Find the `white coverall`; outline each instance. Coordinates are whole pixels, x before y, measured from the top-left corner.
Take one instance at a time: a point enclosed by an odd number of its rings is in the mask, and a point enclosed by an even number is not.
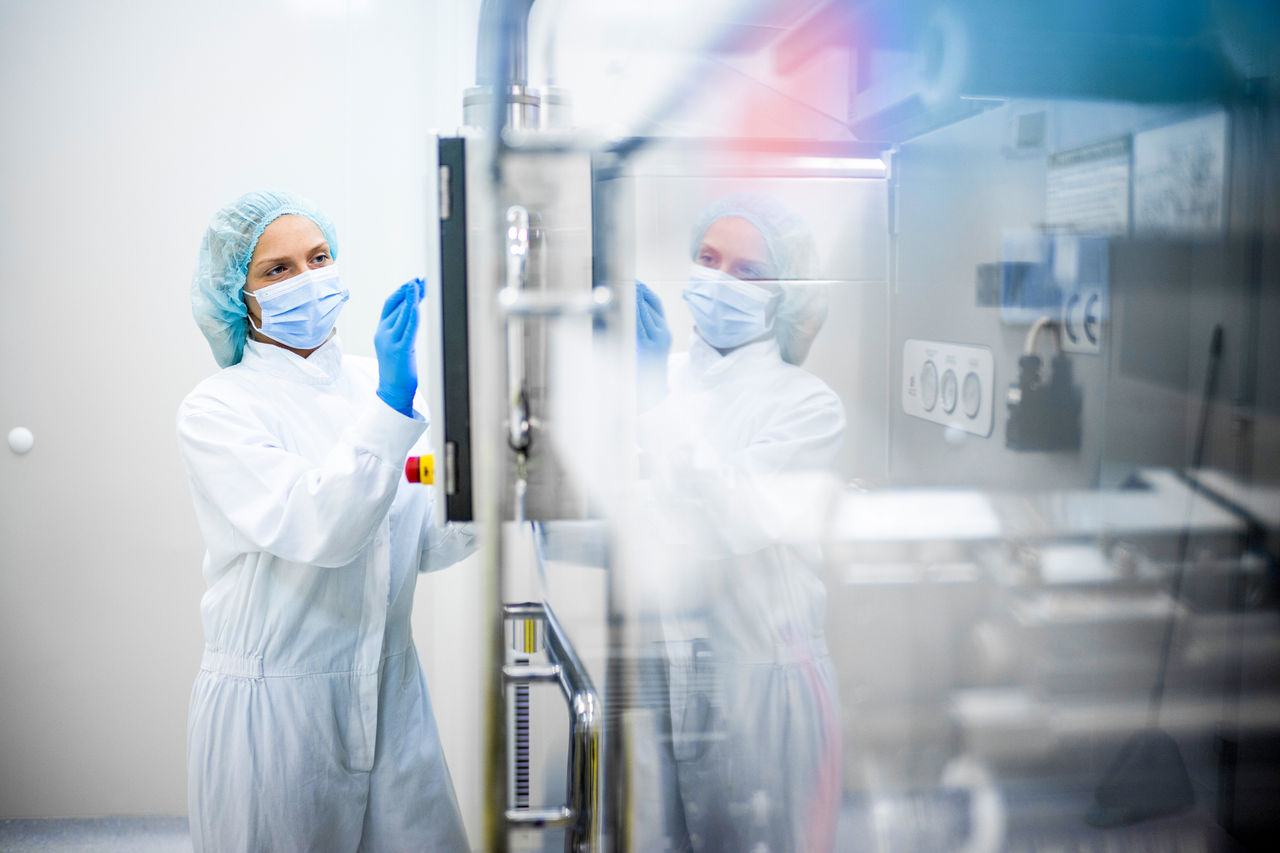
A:
[[[668,601],[662,614],[671,720],[671,742],[679,797],[664,808],[682,812],[684,827],[667,825],[668,840],[699,850],[830,851],[841,790],[841,735],[835,679],[824,636],[825,589],[819,576],[820,553],[780,543],[785,523],[774,490],[777,476],[808,471],[828,471],[843,438],[845,419],[842,402],[820,379],[782,359],[775,339],[749,344],[722,356],[696,336],[687,358],[672,358],[669,398],[641,419],[641,440],[664,513],[658,534],[674,542],[665,557]]]
[[[177,417],[178,441],[207,547],[203,573],[208,587],[201,604],[206,646],[191,698],[188,733],[189,818],[196,851],[468,850],[467,841],[410,629],[410,614],[417,571],[445,567],[469,553],[471,536],[453,525],[441,531],[431,522],[432,489],[404,482],[403,462],[426,431],[426,421],[396,413],[376,396],[377,368],[374,360],[343,356],[336,336],[305,359],[276,346],[248,340],[242,361],[201,382],[182,402]]]

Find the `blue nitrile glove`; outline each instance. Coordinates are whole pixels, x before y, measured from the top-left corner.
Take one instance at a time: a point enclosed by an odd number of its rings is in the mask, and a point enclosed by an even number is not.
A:
[[[663,398],[667,391],[667,363],[672,340],[661,301],[653,291],[641,282],[636,281],[636,320],[639,409],[644,410]]]
[[[644,360],[661,360],[665,367],[672,340],[666,321],[664,309],[658,296],[642,282],[636,281],[637,350],[637,354]]]
[[[413,417],[413,401],[417,388],[417,366],[414,348],[418,323],[418,305],[425,291],[425,283],[421,278],[417,278],[396,289],[385,302],[375,337],[375,343],[379,372],[377,396],[393,409],[409,417]]]

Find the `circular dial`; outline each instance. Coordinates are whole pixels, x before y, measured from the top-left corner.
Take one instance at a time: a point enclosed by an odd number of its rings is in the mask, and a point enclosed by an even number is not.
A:
[[[941,391],[942,405],[945,412],[950,413],[954,411],[956,406],[958,394],[958,382],[955,374],[951,369],[947,369],[943,375],[941,385]]]
[[[927,411],[931,411],[936,404],[938,393],[938,376],[936,367],[932,361],[926,361],[921,372],[921,398],[923,407]]]
[[[962,389],[962,401],[965,414],[970,418],[976,418],[981,404],[981,384],[977,375],[973,372],[969,372],[964,379]]]

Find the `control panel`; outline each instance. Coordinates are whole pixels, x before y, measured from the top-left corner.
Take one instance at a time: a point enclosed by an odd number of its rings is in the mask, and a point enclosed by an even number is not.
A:
[[[988,347],[909,339],[903,345],[902,407],[907,414],[984,437],[989,436],[993,430],[995,389],[994,362],[992,351]]]

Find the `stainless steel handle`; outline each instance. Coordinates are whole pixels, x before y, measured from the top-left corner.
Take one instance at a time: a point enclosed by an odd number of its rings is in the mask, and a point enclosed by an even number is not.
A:
[[[600,796],[599,771],[600,746],[603,723],[599,697],[591,680],[550,607],[540,603],[521,603],[504,606],[504,617],[509,620],[540,619],[544,622],[548,665],[519,665],[503,667],[505,683],[557,681],[568,705],[571,720],[568,764],[567,805],[561,809],[507,810],[506,817],[510,827],[549,826],[567,826],[565,848],[568,853],[581,853],[595,850],[598,833]]]
[[[573,813],[567,806],[556,809],[507,809],[505,818],[512,827],[527,828],[542,828],[568,826],[573,820]]]
[[[519,453],[526,452],[531,442],[531,422],[525,385],[524,338],[523,319],[508,315],[506,325],[507,338],[508,428],[508,442],[511,448]],[[524,293],[528,279],[528,265],[530,244],[529,231],[530,216],[527,209],[519,205],[512,205],[506,212],[505,286],[500,295],[513,294],[517,296]]]
[[[599,315],[608,313],[613,301],[613,295],[610,288],[598,285],[589,293],[560,294],[525,291],[504,288],[498,295],[499,309],[508,315],[553,317]]]
[[[527,280],[527,267],[530,244],[529,231],[530,216],[528,210],[520,205],[512,205],[506,212],[507,231],[506,236],[506,287],[522,291]]]
[[[523,665],[508,665],[503,667],[504,679],[509,683],[522,683],[553,682],[560,683],[561,679],[560,667],[554,664],[542,666],[522,664]]]

